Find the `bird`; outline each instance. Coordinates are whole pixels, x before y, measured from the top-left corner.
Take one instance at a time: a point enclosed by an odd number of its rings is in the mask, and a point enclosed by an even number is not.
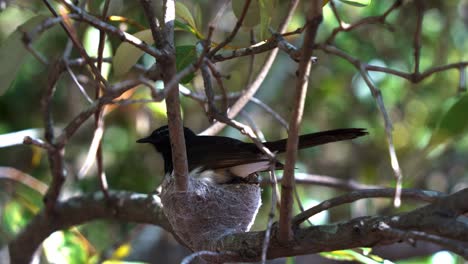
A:
[[[201,136],[194,133],[191,129],[184,127],[184,136],[186,145],[188,168],[189,174],[216,184],[223,184],[248,182],[249,176],[255,175],[259,172],[270,171],[271,166],[269,157],[260,150],[255,143],[244,142],[240,140],[228,137],[220,136]],[[348,140],[367,135],[366,129],[360,128],[347,128],[324,131],[299,136],[298,148],[303,149],[338,141]],[[162,155],[164,162],[164,171],[166,175],[171,174],[173,169],[171,145],[168,126],[166,125],[155,130],[148,136],[137,140],[136,143],[149,143]],[[282,140],[262,142],[262,144],[274,153],[281,153],[286,151],[287,138]],[[277,171],[283,169],[284,165],[276,160],[274,167]]]

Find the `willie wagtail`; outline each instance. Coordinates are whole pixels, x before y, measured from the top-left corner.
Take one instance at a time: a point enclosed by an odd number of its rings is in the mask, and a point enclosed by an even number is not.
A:
[[[189,172],[196,170],[199,177],[219,184],[241,182],[249,176],[258,172],[267,171],[270,169],[269,159],[266,155],[262,153],[254,143],[248,143],[232,138],[220,136],[198,136],[193,131],[188,128],[184,127],[184,132],[187,154],[188,168]],[[332,142],[354,139],[368,134],[365,129],[359,128],[349,128],[347,129],[338,129],[308,134],[299,136],[298,148],[307,148]],[[155,147],[156,151],[162,154],[164,161],[164,170],[166,174],[171,173],[173,169],[171,147],[168,126],[163,126],[153,131],[148,137],[137,140],[138,143],[150,143]],[[287,138],[275,141],[263,142],[264,145],[273,152],[285,152],[286,148]],[[284,165],[277,161],[274,168],[278,169],[282,169]]]

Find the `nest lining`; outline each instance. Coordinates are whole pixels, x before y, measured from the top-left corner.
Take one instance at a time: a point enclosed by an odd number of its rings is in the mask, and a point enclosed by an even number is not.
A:
[[[223,184],[221,185],[189,175],[188,191],[182,192],[176,191],[175,185],[173,177],[167,177],[162,187],[161,198],[164,212],[178,237],[193,251],[207,250],[216,251],[216,242],[224,236],[234,233],[247,232],[252,225],[261,203],[260,187],[256,184]]]

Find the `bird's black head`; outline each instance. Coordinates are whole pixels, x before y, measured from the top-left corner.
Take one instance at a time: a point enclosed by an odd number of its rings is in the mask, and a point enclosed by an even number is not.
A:
[[[170,173],[172,170],[172,157],[170,140],[169,135],[169,129],[167,125],[165,125],[155,130],[148,136],[144,138],[139,139],[135,142],[140,143],[149,143],[153,145],[157,151],[161,153],[163,157],[165,165],[165,173]],[[188,128],[184,127],[184,136],[187,143],[191,137],[196,137],[196,135],[193,131]]]
[[[165,125],[155,130],[147,137],[139,139],[135,142],[140,143],[149,143],[153,145],[156,149],[159,152],[164,153],[168,151],[170,152],[170,146],[169,129],[167,125]],[[196,136],[196,135],[193,131],[186,127],[184,127],[184,131],[185,139],[187,140],[188,138]]]

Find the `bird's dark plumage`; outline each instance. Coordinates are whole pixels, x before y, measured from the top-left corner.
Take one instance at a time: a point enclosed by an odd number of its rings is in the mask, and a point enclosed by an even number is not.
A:
[[[269,170],[269,159],[258,148],[254,143],[247,143],[233,138],[218,136],[199,136],[189,129],[184,126],[184,134],[186,143],[188,166],[189,171],[196,169],[200,169],[200,171],[211,170],[221,173],[227,173],[232,175],[224,177],[226,179],[215,181],[218,183],[224,183],[229,178],[235,176],[243,178],[248,176],[253,173]],[[307,148],[332,142],[347,140],[363,136],[367,134],[366,129],[356,128],[350,128],[348,129],[342,129],[332,130],[309,134],[299,136],[299,148]],[[171,173],[173,169],[169,130],[167,126],[162,126],[152,132],[150,136],[137,140],[138,143],[150,143],[162,154],[165,166],[165,173]],[[287,139],[278,140],[262,143],[273,152],[285,152]],[[276,168],[281,170],[283,165],[277,161]]]

